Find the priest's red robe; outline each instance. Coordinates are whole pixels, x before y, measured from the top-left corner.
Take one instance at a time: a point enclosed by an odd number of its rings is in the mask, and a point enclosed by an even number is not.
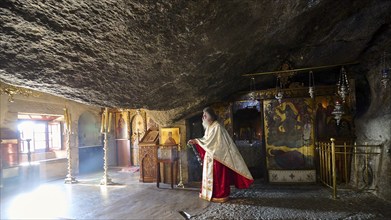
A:
[[[197,150],[200,154],[203,161],[202,188],[201,187],[200,197],[209,201],[222,202],[227,201],[230,193],[230,185],[233,184],[239,189],[248,188],[254,181],[244,161],[235,144],[224,127],[216,121],[206,128],[204,137],[197,139],[198,143],[196,146]]]

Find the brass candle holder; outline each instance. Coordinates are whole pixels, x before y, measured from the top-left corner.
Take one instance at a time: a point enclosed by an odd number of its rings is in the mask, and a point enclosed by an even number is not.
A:
[[[183,180],[182,171],[182,161],[181,156],[182,152],[181,154],[182,150],[181,145],[178,145],[179,157],[179,184],[178,182],[177,187],[178,187],[184,188]]]
[[[103,147],[104,153],[104,174],[102,179],[100,183],[102,185],[111,185],[115,184],[109,176],[108,173],[107,153],[108,143],[108,138],[107,136],[110,131],[111,127],[112,113],[107,112],[109,111],[107,107],[106,107],[102,114],[101,119],[102,117],[101,128],[101,133],[103,134],[104,138],[104,149]]]
[[[78,182],[75,177],[72,176],[72,156],[70,147],[70,143],[71,127],[71,116],[67,108],[64,108],[64,119],[65,123],[64,130],[65,142],[67,153],[68,166],[67,167],[68,173],[65,178],[64,183],[69,184],[73,184]]]

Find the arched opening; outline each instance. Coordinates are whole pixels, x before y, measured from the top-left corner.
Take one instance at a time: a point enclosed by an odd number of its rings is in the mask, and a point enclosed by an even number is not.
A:
[[[103,149],[98,120],[96,116],[89,112],[85,112],[79,117],[78,126],[78,136],[79,158],[79,173],[83,174],[102,170],[103,168]]]
[[[139,145],[138,145],[145,133],[145,125],[144,120],[142,116],[138,114],[137,114],[132,117],[130,121],[131,129],[130,134],[131,132],[131,161],[133,166],[139,166],[141,162],[139,160]]]

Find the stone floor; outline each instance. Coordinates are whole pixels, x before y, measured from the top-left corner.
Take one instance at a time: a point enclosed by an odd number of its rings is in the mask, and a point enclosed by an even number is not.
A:
[[[335,201],[331,196],[331,190],[318,185],[279,186],[273,185],[256,184],[247,190],[237,190],[231,194],[231,199],[227,203],[221,204],[217,204],[213,203],[199,214],[193,215],[191,219],[289,219],[391,219],[391,203],[387,202],[376,197],[370,193],[346,191],[339,191],[338,197]]]
[[[190,219],[391,219],[391,203],[381,200],[369,193],[356,193],[348,191],[339,192],[339,198],[335,200],[331,199],[330,190],[318,185],[302,185],[292,186],[270,185],[257,183],[247,190],[233,190],[231,200],[223,204],[211,203],[198,199],[198,188],[168,190],[168,185],[162,184],[166,189],[157,189],[155,184],[149,183],[138,183],[138,177],[139,173],[121,172],[117,169],[112,169],[109,174],[117,184],[112,186],[100,186],[99,182],[103,173],[98,173],[77,177],[80,183],[72,185],[63,184],[63,180],[54,181],[29,187],[22,190],[15,187],[11,193],[3,188],[1,195],[1,219],[186,219],[178,212],[183,211],[188,214]]]

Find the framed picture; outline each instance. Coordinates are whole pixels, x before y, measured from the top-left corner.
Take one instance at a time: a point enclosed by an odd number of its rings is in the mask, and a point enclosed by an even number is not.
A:
[[[128,139],[128,129],[129,125],[128,112],[124,111],[125,112],[119,112],[115,113],[115,129],[116,139]]]
[[[161,128],[160,131],[160,144],[163,145],[171,145],[180,144],[180,139],[179,128]]]

